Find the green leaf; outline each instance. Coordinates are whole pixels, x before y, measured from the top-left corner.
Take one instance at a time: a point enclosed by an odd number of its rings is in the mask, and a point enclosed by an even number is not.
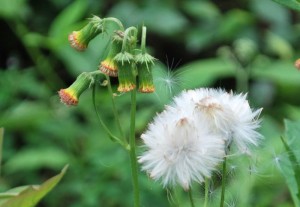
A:
[[[232,10],[231,10],[224,15],[221,22],[220,22],[218,34],[218,38],[222,40],[231,39],[236,36],[239,32],[245,28],[249,27],[254,21],[254,18],[252,14],[248,12],[242,10],[236,9]]]
[[[288,41],[276,34],[271,32],[272,31],[268,31],[266,37],[266,45],[268,50],[272,53],[279,56],[282,59],[291,59],[293,56],[293,50],[291,46]]]
[[[61,172],[61,173],[51,178],[46,181],[41,185],[33,185],[18,187],[10,190],[3,193],[0,193],[0,207],[32,207],[36,206],[39,201],[50,191],[58,184],[64,175],[68,167],[69,166],[65,166]]]
[[[299,178],[300,172],[300,155],[299,151],[300,141],[299,139],[300,135],[300,122],[294,122],[287,120],[285,120],[285,135],[287,139],[286,141],[282,136],[281,138],[288,155],[287,158],[289,159],[282,159],[280,163],[280,170],[285,179],[291,194],[292,198],[294,202],[295,206],[299,207],[300,205],[300,176]]]
[[[296,160],[300,165],[300,149],[299,151],[300,143],[300,121],[296,122],[285,120],[285,135],[287,138],[287,143],[295,155]],[[300,186],[300,181],[299,182],[299,188]],[[300,179],[300,175],[299,178]],[[300,169],[300,166],[299,167]]]
[[[21,14],[21,12],[24,12],[27,5],[26,4],[26,0],[0,0],[0,17],[11,19],[16,18],[14,17],[19,17]]]
[[[25,148],[24,150],[19,151],[11,158],[6,162],[5,166],[6,172],[10,173],[14,173],[16,172],[34,170],[42,168],[59,169],[60,167],[61,166],[70,161],[68,154],[61,150],[57,148],[51,147],[44,147],[42,148],[37,148],[29,149]]]
[[[201,19],[214,19],[220,16],[220,12],[216,5],[213,3],[209,1],[197,1],[193,0],[195,1],[183,1],[183,10],[192,16]]]
[[[300,11],[300,1],[298,0],[273,0],[273,1],[288,7],[292,9],[294,9]]]
[[[57,17],[52,23],[52,24],[49,31],[49,35],[54,36],[60,36],[65,33],[61,31],[66,31],[66,27],[67,27],[73,24],[81,18],[85,13],[88,7],[88,5],[87,1],[78,0],[76,1],[75,1],[60,14]]]
[[[217,58],[215,59],[210,59],[206,60],[196,61],[190,64],[186,65],[181,68],[178,69],[178,74],[180,74],[180,78],[181,84],[182,89],[187,89],[194,88],[202,86],[206,86],[210,85],[215,81],[220,78],[229,77],[234,75],[235,71],[234,69],[235,67],[233,64],[227,61],[222,60],[222,59]]]

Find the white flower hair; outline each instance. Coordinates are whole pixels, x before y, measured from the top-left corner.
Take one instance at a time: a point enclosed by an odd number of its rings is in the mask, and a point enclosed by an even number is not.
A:
[[[241,153],[248,152],[249,145],[257,145],[262,136],[256,131],[259,127],[259,122],[258,117],[262,109],[256,110],[251,109],[245,95],[241,94],[235,95],[220,89],[210,89],[200,88],[200,89],[184,91],[179,96],[175,97],[171,106],[167,106],[163,112],[155,117],[153,122],[149,124],[147,131],[140,136],[144,142],[146,150],[143,155],[139,157],[139,162],[142,163],[142,169],[148,172],[151,178],[162,181],[163,186],[179,184],[186,190],[188,190],[192,181],[203,182],[205,177],[209,177],[226,155],[226,151],[232,143],[235,143]]]
[[[222,160],[224,156],[224,140],[216,135],[209,132],[205,126],[200,130],[196,128],[197,126],[189,111],[186,111],[171,107],[168,107],[163,113],[159,114],[149,126],[148,130],[141,136],[147,148],[146,152],[139,158],[139,162],[143,164],[142,169],[148,172],[151,178],[157,180],[161,179],[163,186],[179,184],[186,190],[189,189],[192,180],[199,182],[203,182],[205,177],[209,177],[211,173]]]

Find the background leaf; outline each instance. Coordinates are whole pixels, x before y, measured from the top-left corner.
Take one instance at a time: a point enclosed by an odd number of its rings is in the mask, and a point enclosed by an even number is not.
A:
[[[0,193],[0,207],[34,207],[47,193],[53,189],[62,178],[67,170],[67,166],[65,166],[61,172],[61,173],[53,177],[46,181],[41,185],[35,185],[20,187],[8,191],[4,193]]]

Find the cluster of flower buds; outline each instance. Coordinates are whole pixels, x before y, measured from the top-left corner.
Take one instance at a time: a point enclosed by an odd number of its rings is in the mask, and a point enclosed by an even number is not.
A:
[[[110,46],[106,57],[100,63],[98,67],[99,71],[109,77],[117,77],[119,84],[117,90],[122,93],[128,92],[134,90],[138,87],[138,91],[142,93],[151,93],[155,91],[153,80],[152,71],[153,66],[156,59],[146,52],[146,27],[143,27],[142,31],[140,48],[137,47],[138,30],[134,27],[124,28],[121,22],[115,18],[100,18],[96,16],[90,18],[88,22],[81,30],[72,32],[69,36],[69,41],[71,46],[78,51],[84,51],[88,46],[91,40],[101,33],[107,33],[108,35],[107,28],[108,22],[112,22],[117,24],[119,28],[112,33],[110,37]],[[62,102],[68,105],[77,105],[80,94],[84,92],[88,88],[91,83],[91,79],[78,78],[68,89],[61,89],[59,93]],[[77,87],[77,85],[84,86],[88,87]],[[93,72],[91,72],[90,77]]]

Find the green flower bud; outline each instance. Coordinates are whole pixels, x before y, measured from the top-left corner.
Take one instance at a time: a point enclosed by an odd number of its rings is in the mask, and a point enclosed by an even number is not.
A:
[[[58,93],[60,97],[62,103],[66,104],[66,105],[70,106],[74,105],[74,106],[78,104],[78,101],[80,96],[85,90],[89,88],[90,85],[93,80],[89,73],[83,72],[85,73],[80,74],[72,85],[65,89],[61,89]]]
[[[102,21],[99,17],[95,16],[93,18],[89,19],[89,20],[88,24],[78,31],[74,31],[70,34],[68,38],[70,43],[73,48],[79,51],[83,51],[87,48],[90,41],[94,38],[100,33],[102,32]]]
[[[109,52],[105,60],[102,61],[98,67],[100,71],[109,76],[116,77],[118,76],[118,67],[114,59],[115,56],[121,51],[122,45],[122,38],[120,33],[121,32],[117,33],[116,34],[113,38]]]
[[[116,61],[118,68],[118,75],[119,85],[117,90],[120,92],[128,92],[132,90],[136,87],[135,81],[135,77],[133,73],[135,71],[133,70],[134,64],[134,60],[133,55],[127,52],[123,52],[125,53],[120,53],[115,56],[114,60]]]
[[[138,80],[139,88],[138,90],[143,93],[151,93],[155,91],[155,88],[153,82],[152,68],[154,64],[155,58],[150,55],[146,53],[142,53],[135,56],[136,65],[138,70]]]

